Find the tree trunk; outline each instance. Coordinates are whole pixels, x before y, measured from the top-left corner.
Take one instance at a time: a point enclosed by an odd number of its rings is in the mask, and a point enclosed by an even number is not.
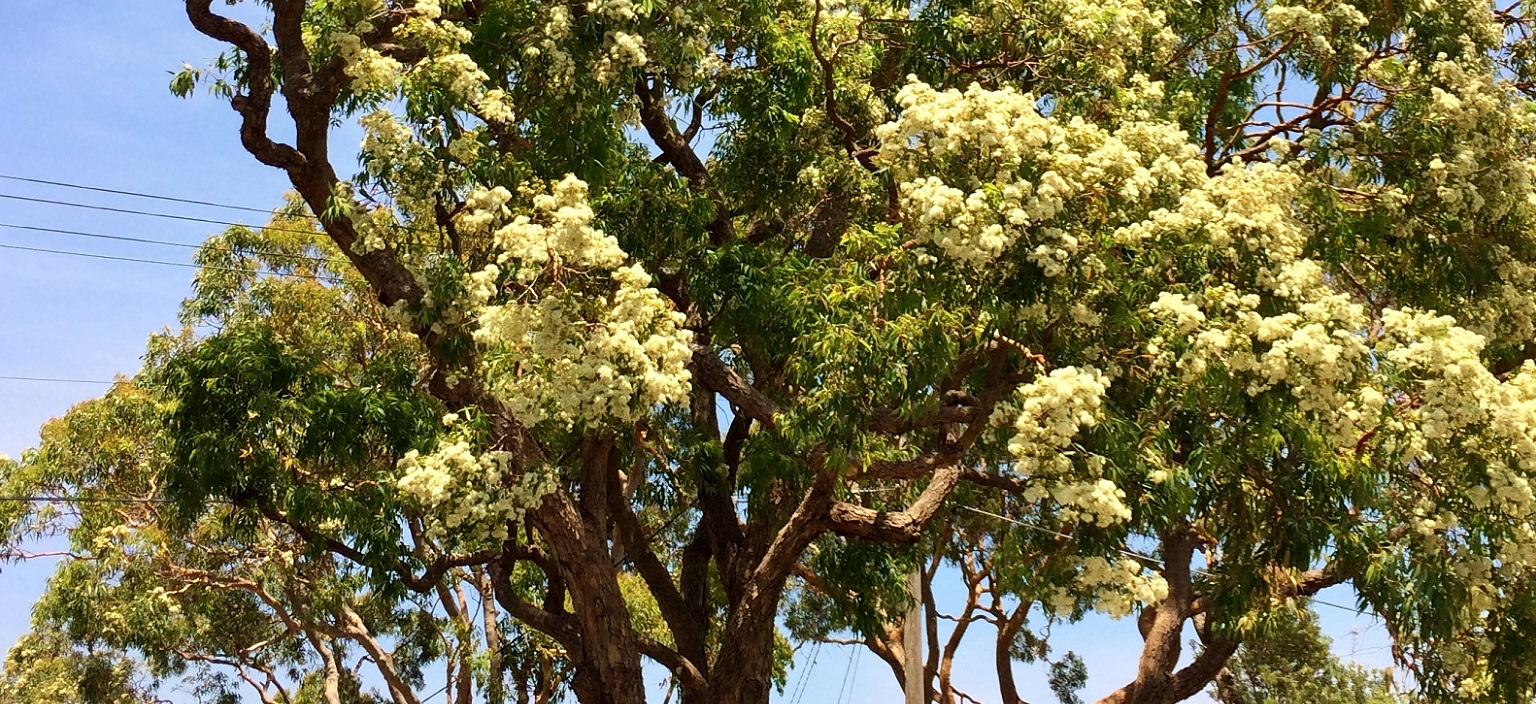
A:
[[[504,643],[497,617],[494,583],[486,571],[476,567],[473,571],[476,581],[476,585],[482,596],[483,627],[485,632],[485,642],[488,653],[487,704],[505,704],[505,682],[502,650]]]
[[[570,653],[574,670],[573,687],[581,704],[645,704],[645,684],[641,667],[641,649],[639,639],[632,626],[626,601],[621,592],[606,541],[587,530],[577,509],[564,492],[555,492],[529,518],[551,545],[551,552],[559,558],[558,568],[565,583],[571,587],[569,592],[581,645],[580,652]]]
[[[709,693],[703,701],[685,704],[767,704],[770,694],[775,629],[773,623],[781,585],[768,588],[775,593],[744,600],[746,604],[728,624],[718,663],[711,671]],[[758,585],[751,585],[748,590],[756,590]]]
[[[1026,602],[1016,609],[998,630],[995,647],[995,663],[1000,693],[1001,704],[1025,704],[1018,692],[1013,670],[1012,644],[1025,620],[1030,603]]]

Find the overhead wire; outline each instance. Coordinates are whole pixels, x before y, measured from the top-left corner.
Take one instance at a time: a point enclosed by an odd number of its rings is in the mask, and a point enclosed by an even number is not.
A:
[[[0,249],[7,249],[115,261],[140,263],[196,269],[242,273],[261,273],[257,271],[239,268],[178,262],[82,252],[0,243]],[[292,272],[267,271],[268,275],[312,280],[334,284],[342,283],[343,279],[339,277],[330,277]]]
[[[276,232],[313,236],[324,235],[322,231],[269,225],[254,225],[232,221],[177,214],[109,206],[65,200],[42,198],[5,193],[0,193],[0,199],[132,215],[230,227],[242,227],[257,231]],[[393,230],[406,230],[406,227],[398,223],[391,223],[386,226]],[[319,221],[313,214],[300,214],[295,216]],[[165,197],[165,199],[176,201],[187,200]],[[141,194],[147,197],[155,197],[148,194]],[[270,215],[272,211],[261,211]],[[30,226],[14,226],[26,228]]]
[[[165,504],[174,503],[173,499],[141,497],[93,497],[71,496],[0,496],[0,502],[24,503],[99,503],[122,504]],[[208,503],[228,503],[222,501],[209,499]]]
[[[846,695],[851,700],[851,694],[856,683],[859,662],[864,648],[860,647],[856,647],[853,654],[850,659],[849,665],[845,667],[844,679],[839,689],[837,700],[837,704],[843,704]],[[852,677],[850,678],[850,669]]]
[[[790,699],[790,704],[799,704],[802,700],[809,680],[819,659],[819,655],[823,645],[823,641],[815,641],[811,648],[811,656],[810,661],[805,670],[802,671],[796,687]]]
[[[112,381],[80,379],[26,376],[8,375],[0,375],[0,381],[13,381],[36,382],[59,383],[94,384],[110,385],[118,382]]]
[[[0,180],[5,180],[119,195],[169,202],[271,215],[272,210],[248,206],[227,204],[195,199],[177,197],[133,191],[86,185],[68,182],[5,174],[0,174]],[[313,215],[305,214],[301,217],[314,219]]]
[[[197,223],[219,225],[229,227],[245,227],[258,230],[310,235],[322,234],[314,230],[310,230],[257,225],[200,217],[116,207],[77,202],[0,193],[0,199],[108,212],[176,220]]]
[[[157,245],[197,250],[203,249],[206,245],[101,233],[0,222],[0,228],[105,240]],[[254,255],[273,258],[310,261],[318,263],[328,263],[332,259],[325,257],[279,252],[257,249],[247,249],[231,247],[222,248],[214,247],[212,251],[233,252],[247,252]]]

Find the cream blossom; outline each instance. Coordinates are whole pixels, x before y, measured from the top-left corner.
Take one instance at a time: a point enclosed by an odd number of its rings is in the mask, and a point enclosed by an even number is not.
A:
[[[651,276],[627,257],[614,238],[593,227],[594,214],[587,200],[587,184],[569,175],[545,194],[534,197],[532,215],[519,215],[493,231],[498,259],[467,278],[473,317],[479,322],[473,337],[489,353],[488,383],[520,419],[531,424],[547,420],[569,423],[579,418],[631,421],[658,405],[688,398],[692,333],[683,326],[683,318],[651,284]],[[510,192],[490,188],[471,195],[474,205],[459,216],[466,226],[485,230],[506,218]],[[531,291],[535,281],[559,282],[539,295],[520,295],[514,291]],[[498,282],[511,281],[507,294]]]

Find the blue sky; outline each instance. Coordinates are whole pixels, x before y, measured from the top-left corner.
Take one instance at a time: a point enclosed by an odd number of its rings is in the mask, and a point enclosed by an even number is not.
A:
[[[226,103],[204,95],[182,101],[168,92],[169,73],[185,61],[199,66],[222,49],[191,29],[177,2],[58,2],[54,0],[4,0],[0,12],[0,174],[52,180],[255,207],[277,205],[287,184],[280,172],[258,164],[239,147],[236,117]],[[147,336],[176,322],[177,305],[190,292],[191,269],[0,249],[0,375],[98,380],[134,373]],[[217,230],[217,226],[0,199],[0,223],[58,228],[195,244]],[[13,456],[36,442],[38,426],[106,388],[100,385],[0,380],[0,452]],[[1094,620],[1056,629],[1056,652],[1077,651],[1089,664],[1089,701],[1129,680],[1140,644],[1133,621]],[[850,665],[854,648],[826,646],[811,669],[800,702],[833,704],[900,701],[900,694],[888,669],[870,653],[861,655],[856,673]],[[0,582],[0,647],[7,648],[25,630],[30,609],[53,565],[37,562],[4,567]],[[0,194],[77,202],[259,223],[261,216],[0,180]],[[0,227],[0,244],[189,263],[190,250],[31,233]],[[1376,667],[1387,663],[1381,630],[1334,608],[1320,611],[1339,651]],[[990,635],[985,628],[969,637],[957,664],[957,683],[984,701],[996,701]],[[1019,666],[1020,693],[1036,703],[1053,701],[1040,668]],[[1334,603],[1353,603],[1348,591],[1335,590],[1327,595]],[[802,675],[791,672],[791,689],[777,701],[789,701]]]
[[[179,100],[168,93],[169,72],[184,60],[198,63],[217,54],[220,47],[191,30],[176,2],[68,2],[5,0],[0,13],[0,173],[263,207],[278,203],[285,184],[281,173],[260,165],[239,150],[235,116],[228,106],[212,99]],[[176,322],[178,304],[189,292],[193,269],[107,261],[0,248],[0,375],[102,380],[135,373],[148,335]],[[215,231],[213,226],[0,199],[0,222],[194,243]],[[104,390],[100,385],[0,380],[0,452],[14,456],[35,442],[40,424]],[[52,564],[5,565],[0,579],[0,649],[7,649],[23,631]],[[190,263],[190,250],[72,238],[0,228],[0,244],[56,249]],[[239,213],[187,206],[173,208],[151,201],[0,181],[0,193],[224,219]]]

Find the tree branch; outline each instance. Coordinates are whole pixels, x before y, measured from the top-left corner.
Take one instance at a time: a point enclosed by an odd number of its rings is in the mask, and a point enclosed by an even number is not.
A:
[[[880,511],[844,501],[834,502],[830,508],[828,520],[830,529],[840,535],[868,540],[914,545],[920,538],[923,530],[964,474],[956,464],[950,464],[936,470],[932,480],[919,496],[907,509],[895,512]]]
[[[775,418],[782,412],[778,404],[750,384],[733,369],[720,360],[716,354],[705,345],[695,344],[691,346],[693,353],[690,367],[702,385],[723,396],[744,414],[771,430],[776,428]]]
[[[686,178],[695,191],[706,196],[714,206],[714,217],[707,227],[712,245],[719,246],[733,239],[735,235],[730,213],[714,184],[705,165],[683,134],[678,132],[668,112],[664,89],[658,76],[654,86],[643,76],[636,79],[635,92],[639,102],[639,111],[642,125],[670,165]]]
[[[259,34],[245,24],[211,12],[211,0],[186,0],[186,9],[189,20],[198,31],[211,38],[233,45],[245,54],[248,71],[248,81],[243,95],[238,93],[230,99],[231,106],[241,116],[242,122],[240,131],[242,143],[248,152],[266,165],[286,169],[297,168],[309,164],[305,156],[292,146],[274,141],[268,135],[267,127],[274,87],[272,79],[271,48]]]

